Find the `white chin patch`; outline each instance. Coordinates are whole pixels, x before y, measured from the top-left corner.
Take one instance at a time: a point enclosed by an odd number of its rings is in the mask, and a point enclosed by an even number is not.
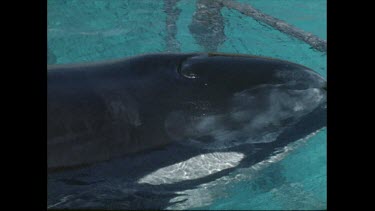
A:
[[[213,153],[202,154],[191,158],[185,161],[162,168],[138,180],[138,183],[147,183],[153,185],[167,184],[171,184],[187,180],[192,180],[204,177],[221,171],[230,168],[236,167],[245,156],[244,154],[236,152],[215,152]]]
[[[227,197],[228,189],[231,189],[231,185],[235,184],[239,184],[239,182],[251,181],[259,172],[276,163],[282,160],[291,153],[291,152],[305,144],[312,137],[316,135],[322,129],[320,129],[301,139],[291,143],[286,146],[275,151],[273,155],[268,158],[257,163],[249,167],[242,168],[238,168],[227,175],[207,183],[201,184],[194,188],[176,192],[178,195],[170,200],[171,205],[165,209],[167,210],[189,210],[211,205],[213,202],[221,199]]]

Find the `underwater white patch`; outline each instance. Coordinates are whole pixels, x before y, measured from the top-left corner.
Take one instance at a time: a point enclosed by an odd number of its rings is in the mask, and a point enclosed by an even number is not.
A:
[[[304,107],[300,104],[297,103],[294,107],[293,110],[295,111],[299,111],[303,110]]]
[[[186,180],[192,180],[204,177],[223,170],[237,166],[239,163],[245,156],[244,154],[236,152],[215,152],[213,153],[202,154],[191,158],[185,161],[162,168],[140,179],[137,183],[146,183],[154,185],[165,184],[171,184],[179,182]]]
[[[68,199],[72,197],[74,195],[68,195],[63,197],[62,197],[59,202],[56,203],[51,205],[47,205],[47,209],[49,209],[55,207],[68,201]]]
[[[226,193],[226,188],[228,184],[233,184],[244,181],[253,179],[253,178],[258,172],[267,167],[282,160],[294,150],[304,144],[313,136],[323,129],[323,128],[310,134],[303,138],[291,143],[286,146],[279,149],[271,156],[267,159],[253,165],[251,167],[238,169],[226,176],[217,179],[211,182],[200,185],[196,188],[177,192],[176,193],[180,195],[170,200],[172,205],[166,208],[168,210],[183,210],[190,209],[207,206],[211,204],[215,200],[219,198],[225,197]],[[181,201],[178,203],[172,204],[173,202]]]

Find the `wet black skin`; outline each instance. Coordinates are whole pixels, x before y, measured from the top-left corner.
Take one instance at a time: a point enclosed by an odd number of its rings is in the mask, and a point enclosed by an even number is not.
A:
[[[48,168],[52,169],[90,164],[125,155],[143,152],[154,149],[159,149],[178,141],[184,141],[189,135],[180,130],[180,125],[176,124],[167,128],[165,123],[171,111],[182,110],[189,114],[195,115],[212,114],[226,112],[231,105],[227,102],[234,94],[264,84],[285,84],[295,79],[292,89],[301,90],[309,88],[326,89],[326,81],[313,71],[303,66],[285,61],[261,57],[242,55],[232,55],[209,53],[194,53],[190,54],[157,54],[143,55],[119,60],[87,64],[64,65],[48,66],[47,115],[47,130]],[[294,129],[287,130],[288,135],[281,135],[272,145],[284,144],[284,139],[290,141],[291,136],[299,137],[303,134],[307,134],[325,125],[325,108],[323,104],[314,115],[307,116],[300,124],[310,125],[308,129],[301,126],[299,131],[305,131],[297,134]],[[282,71],[290,73],[279,76]],[[204,137],[200,140],[204,143]]]

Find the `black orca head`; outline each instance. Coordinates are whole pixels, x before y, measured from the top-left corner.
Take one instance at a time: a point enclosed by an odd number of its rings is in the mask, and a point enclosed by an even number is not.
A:
[[[180,76],[179,80],[184,81],[185,90],[180,94],[185,96],[190,95],[190,97],[183,98],[183,102],[175,109],[171,111],[167,118],[165,128],[173,140],[191,140],[187,143],[210,149],[218,149],[231,147],[242,144],[265,143],[273,142],[289,128],[298,123],[308,115],[317,110],[325,110],[326,100],[326,81],[311,69],[291,62],[256,56],[219,54],[211,53],[204,53],[196,55],[190,55],[182,60],[177,70]]]

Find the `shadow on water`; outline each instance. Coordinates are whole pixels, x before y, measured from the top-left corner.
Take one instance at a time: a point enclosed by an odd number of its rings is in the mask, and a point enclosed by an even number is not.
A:
[[[221,9],[223,8],[223,4],[219,1],[203,0],[197,0],[196,5],[196,10],[193,15],[192,20],[189,26],[189,30],[198,44],[203,47],[205,51],[209,52],[213,52],[217,51],[219,46],[225,41],[226,37],[224,31],[224,19],[221,13]],[[176,39],[177,29],[176,22],[182,10],[177,7],[177,3],[181,0],[164,0],[164,11],[167,15],[166,20],[166,28],[167,34],[166,38],[167,52],[179,52],[180,50],[179,42]]]
[[[192,18],[192,22],[189,26],[189,30],[198,44],[204,47],[205,51],[216,52],[220,44],[221,44],[225,41],[226,37],[224,33],[224,19],[221,13],[221,10],[223,7],[222,3],[218,1],[202,0],[197,0],[196,6],[196,10]]]
[[[303,138],[321,128],[326,126],[326,108],[319,108],[304,117],[295,125],[286,129],[274,142],[257,144],[248,144],[220,150],[220,152],[237,152],[246,155],[237,165],[220,171],[197,178],[188,179],[172,182],[167,181],[154,184],[138,182],[148,175],[152,174],[160,169],[183,162],[197,156],[212,152],[212,151],[176,144],[155,150],[95,164],[91,166],[59,172],[53,172],[48,175],[48,207],[53,209],[70,208],[87,209],[91,208],[100,209],[165,209],[173,205],[183,203],[186,199],[179,200],[175,201],[171,200],[179,196],[183,196],[182,191],[195,189],[200,185],[211,182],[228,175],[235,170],[239,168],[248,168],[257,163],[265,160],[275,153],[275,151],[285,146],[290,143]],[[259,182],[257,187],[250,187],[262,191],[267,191],[271,185],[282,185],[283,178],[255,178]],[[177,177],[182,173],[177,171],[173,175]],[[276,173],[275,177],[280,175]]]
[[[180,1],[178,0],[164,0],[164,11],[167,15],[166,20],[166,28],[167,32],[166,41],[166,46],[167,52],[178,52],[180,51],[180,47],[178,42],[176,38],[177,31],[177,27],[176,22],[181,12],[181,9],[177,8],[176,4]]]

